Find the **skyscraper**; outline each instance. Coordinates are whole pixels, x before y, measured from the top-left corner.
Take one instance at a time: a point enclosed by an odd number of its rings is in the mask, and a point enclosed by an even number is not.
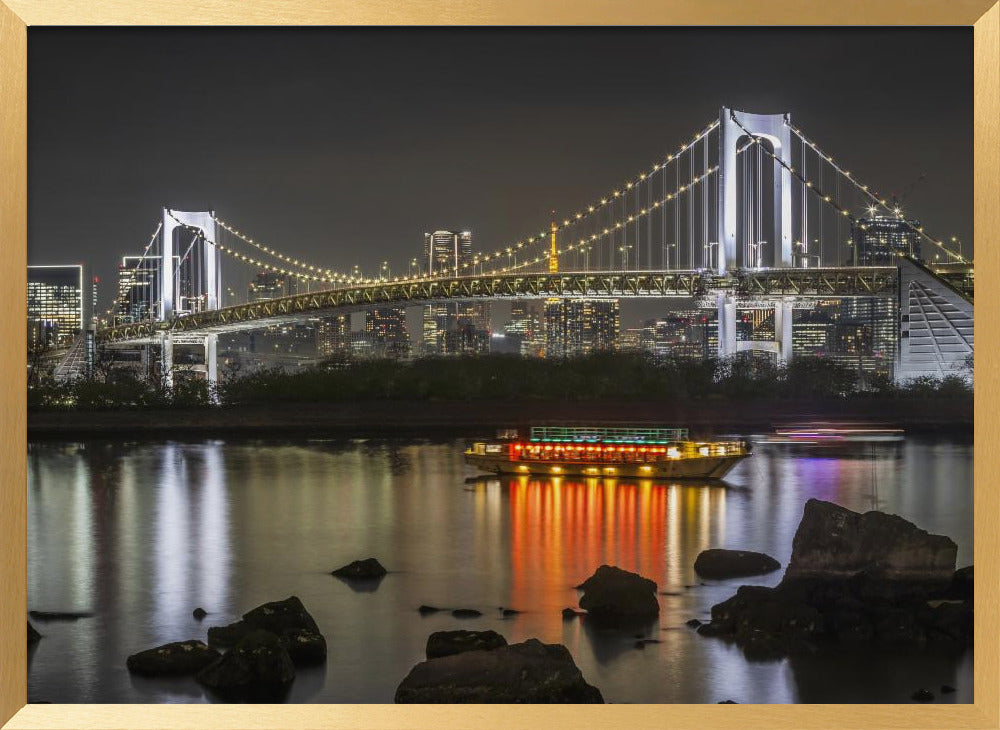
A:
[[[115,325],[157,318],[158,314],[156,305],[159,300],[159,273],[161,257],[153,256],[126,255],[122,257],[118,270],[118,292],[117,305],[112,313]]]
[[[291,278],[278,272],[262,271],[257,274],[248,286],[248,301],[252,302],[273,299],[291,295],[295,291]]]
[[[84,265],[38,265],[27,267],[27,334],[29,346],[58,347],[69,346],[80,332],[93,325],[93,283],[87,276]]]
[[[368,340],[372,343],[373,352],[376,356],[385,357],[401,358],[409,355],[409,339],[406,327],[406,317],[405,308],[391,307],[383,307],[370,310],[366,313],[365,330]]]
[[[351,327],[351,314],[339,314],[334,316],[320,319],[316,327],[316,351],[318,356],[325,357],[340,353],[350,353],[352,336]]]
[[[469,303],[450,302],[425,306],[422,319],[421,348],[423,355],[461,354],[480,353],[489,349],[490,309],[487,303]],[[472,274],[468,266],[472,261],[472,232],[439,230],[432,233],[425,233],[423,251],[423,268],[427,274],[438,276],[458,276]]]
[[[610,351],[616,348],[620,318],[618,299],[548,299],[545,303],[544,317],[545,339],[545,356],[550,358],[573,357],[600,351]]]
[[[920,236],[917,231],[920,225],[919,221],[901,219],[894,216],[873,216],[858,221],[855,227],[853,239],[858,265],[863,266],[895,265],[898,255],[903,254],[921,260]]]

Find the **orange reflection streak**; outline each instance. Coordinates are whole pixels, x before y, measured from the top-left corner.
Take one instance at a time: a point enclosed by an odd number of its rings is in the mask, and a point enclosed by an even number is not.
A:
[[[693,580],[693,562],[701,547],[720,541],[725,512],[725,489],[719,486],[666,484],[643,480],[639,483],[592,479],[577,482],[569,478],[535,479],[515,478],[508,479],[511,544],[511,594],[508,605],[540,605],[552,608],[552,632],[561,631],[561,617],[556,609],[574,604],[578,597],[569,590],[606,563],[653,578],[663,590]]]

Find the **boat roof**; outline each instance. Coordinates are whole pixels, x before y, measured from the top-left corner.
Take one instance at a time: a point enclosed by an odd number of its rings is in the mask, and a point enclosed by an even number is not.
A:
[[[626,443],[659,444],[688,440],[690,430],[683,428],[576,427],[548,426],[539,426],[530,428],[529,441],[536,442]]]

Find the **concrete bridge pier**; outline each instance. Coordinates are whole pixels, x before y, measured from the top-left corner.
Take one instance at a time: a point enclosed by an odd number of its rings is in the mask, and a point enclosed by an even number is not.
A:
[[[736,354],[737,348],[736,315],[737,308],[735,297],[731,294],[719,291],[716,295],[717,307],[717,322],[718,354],[719,358],[726,358]]]
[[[212,402],[217,405],[219,401],[217,387],[218,383],[217,360],[217,346],[218,334],[212,333],[205,336],[204,344],[206,381],[208,386],[209,396]]]
[[[173,388],[173,339],[171,333],[166,332],[159,334],[161,358],[161,376],[164,386],[169,389]]]

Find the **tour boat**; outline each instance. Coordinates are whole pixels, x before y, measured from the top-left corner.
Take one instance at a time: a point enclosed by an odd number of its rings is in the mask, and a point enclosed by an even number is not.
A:
[[[751,446],[747,440],[690,441],[688,429],[672,428],[566,427],[541,426],[531,428],[527,439],[522,439],[516,431],[502,431],[495,441],[474,442],[465,452],[466,462],[484,471],[501,474],[567,475],[589,477],[616,477],[671,479],[721,479],[740,461],[751,454]]]

